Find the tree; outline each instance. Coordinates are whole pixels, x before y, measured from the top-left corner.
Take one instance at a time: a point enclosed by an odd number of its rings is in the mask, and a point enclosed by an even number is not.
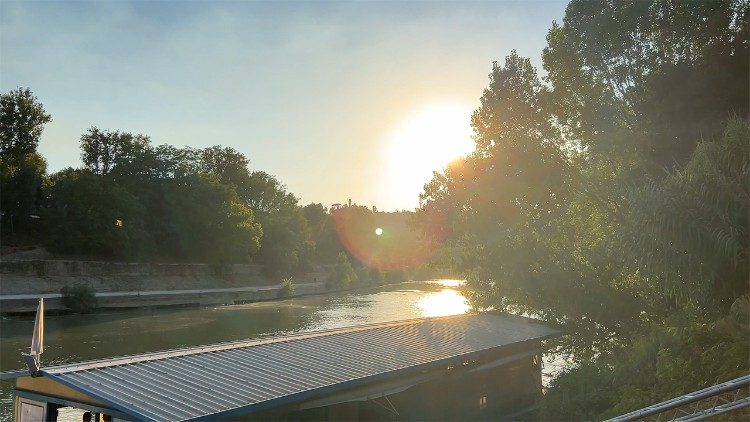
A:
[[[246,182],[238,187],[238,193],[248,206],[255,211],[259,213],[271,213],[297,204],[297,199],[293,194],[286,191],[286,187],[282,184],[273,176],[263,171],[253,171],[249,176]]]
[[[335,288],[342,289],[348,288],[356,279],[357,275],[349,260],[348,256],[344,252],[340,252],[337,256],[335,265],[334,266],[329,283]]]
[[[203,149],[200,153],[200,162],[201,166],[200,170],[205,173],[212,173],[218,175],[224,183],[233,185],[238,188],[238,193],[241,193],[241,187],[246,183],[249,176],[248,165],[248,159],[241,153],[230,147],[213,146]]]
[[[542,107],[547,91],[538,78],[536,70],[531,64],[529,59],[519,56],[514,49],[505,60],[504,66],[499,66],[497,62],[493,62],[489,85],[482,95],[480,108],[473,113],[471,121],[474,131],[478,154],[484,156],[491,154],[492,149],[501,144],[514,144],[525,138],[532,137],[549,141],[555,139],[548,114]]]
[[[627,227],[631,228],[630,235],[631,250],[638,252],[634,258],[640,271],[662,289],[662,294],[683,306],[698,306],[721,313],[727,312],[735,299],[748,293],[748,275],[750,271],[750,227],[748,223],[750,212],[750,123],[736,118],[727,123],[724,135],[713,141],[699,142],[689,162],[682,168],[670,172],[663,180],[653,181],[632,189],[629,196]]]
[[[299,208],[296,205],[265,214],[261,214],[260,221],[263,228],[263,237],[257,258],[258,262],[264,265],[265,272],[272,277],[288,276],[312,269],[315,244],[310,238],[310,232],[306,221]]]
[[[370,268],[370,282],[375,285],[380,285],[384,284],[385,280],[385,275],[381,269],[377,268]]]
[[[43,126],[51,120],[50,115],[46,113],[42,105],[28,88],[19,88],[0,96],[0,208],[7,216],[2,220],[14,231],[18,228],[25,230],[29,215],[37,209],[41,198],[42,181],[46,172],[46,162],[36,151],[43,130]]]
[[[19,88],[0,95],[0,153],[4,156],[20,157],[27,154],[36,152],[42,133],[44,125],[51,121],[51,116],[45,111],[43,106],[28,88]]]
[[[167,191],[169,197],[166,201],[171,211],[169,225],[171,232],[170,237],[175,239],[177,243],[175,249],[181,258],[195,261],[219,264],[248,262],[259,249],[263,230],[255,220],[254,213],[240,201],[233,187],[221,183],[217,175],[195,175],[187,178]]]
[[[591,191],[587,180],[608,177],[595,166],[583,173],[573,165],[583,163],[579,153],[564,150],[564,139],[551,123],[553,116],[542,106],[546,92],[527,60],[512,53],[503,68],[494,64],[490,82],[481,99],[481,106],[472,119],[478,148],[475,153],[450,165],[443,174],[436,174],[421,196],[420,214],[427,220],[436,220],[447,229],[451,246],[458,254],[454,259],[468,280],[470,301],[478,309],[499,309],[536,315],[575,334],[561,340],[564,347],[581,360],[614,346],[613,338],[639,327],[640,297],[622,272],[623,261],[610,251],[616,239],[617,219],[606,204],[599,200],[599,192]],[[608,303],[610,297],[619,297],[618,302]],[[428,221],[427,226],[439,225]]]
[[[150,148],[150,139],[143,135],[136,135],[126,132],[102,130],[91,126],[81,138],[81,158],[86,168],[95,174],[104,175],[109,174],[118,163],[128,164],[138,155]]]
[[[52,251],[70,254],[78,254],[123,259],[145,256],[150,250],[151,239],[144,226],[145,207],[130,193],[116,182],[85,170],[75,170],[70,168],[51,175],[45,190],[45,209],[43,215],[49,236],[46,244]]]
[[[749,106],[748,57],[748,4],[745,0],[690,2],[622,2],[574,0],[568,5],[562,25],[554,24],[548,35],[548,44],[543,57],[552,91],[550,104],[555,115],[566,131],[566,135],[596,153],[630,156],[644,161],[652,172],[659,172],[663,167],[685,162],[695,146],[697,132],[709,136],[719,129],[731,111],[746,116]]]
[[[24,223],[28,221],[28,216],[37,210],[41,200],[43,179],[46,172],[46,161],[38,154],[33,152],[17,156],[0,156],[0,207],[6,214],[11,225],[21,223],[19,228],[25,228]],[[14,231],[18,228],[14,226]]]
[[[750,197],[748,106],[748,3],[744,1],[714,2],[595,2],[571,1],[562,25],[552,26],[544,56],[548,85],[541,85],[527,61],[512,54],[503,66],[493,65],[490,83],[472,120],[478,151],[435,175],[420,197],[420,214],[424,226],[447,238],[454,263],[467,279],[470,301],[476,309],[495,309],[533,315],[561,328],[568,334],[555,343],[557,353],[570,353],[572,365],[556,377],[545,400],[547,415],[567,419],[604,419],[744,374],[748,372],[748,220]],[[715,135],[733,110],[743,118],[730,122],[722,139]]]
[[[333,218],[321,204],[316,204],[312,203],[302,207],[302,212],[307,222],[310,232],[310,237],[315,246],[314,261],[320,264],[333,264],[339,252],[343,251],[338,235]]]

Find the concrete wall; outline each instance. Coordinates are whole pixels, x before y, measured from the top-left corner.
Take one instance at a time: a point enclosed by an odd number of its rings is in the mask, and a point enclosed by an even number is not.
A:
[[[218,288],[277,285],[280,281],[271,279],[262,274],[260,265],[244,264],[233,264],[221,269],[205,264],[165,264],[89,261],[39,260],[25,261],[5,261],[0,261],[0,295],[19,294],[58,293],[65,285],[90,284],[97,292],[152,290],[212,289]],[[327,281],[327,272],[323,270],[305,274],[294,278],[295,283],[322,282]]]
[[[200,306],[234,304],[284,299],[280,285],[260,287],[250,291],[235,292],[207,291],[196,293],[164,294],[151,294],[145,295],[135,294],[116,296],[97,297],[97,303],[98,308],[110,309],[115,308],[129,308],[159,306]],[[38,302],[38,298],[24,298],[22,299],[0,299],[0,313],[14,314],[19,313],[30,313],[36,310]],[[295,285],[294,296],[300,296],[325,293],[330,291],[324,283],[301,283]],[[60,298],[45,298],[45,310],[66,310]]]
[[[20,294],[59,293],[61,288],[67,285],[86,284],[91,286],[98,292],[160,290],[203,289],[256,286],[269,286],[276,285],[281,281],[268,278],[262,274],[260,266],[251,264],[234,264],[219,268],[206,264],[168,264],[57,260],[2,260],[0,264],[0,295]],[[294,278],[294,283],[323,282],[327,281],[327,272],[323,270],[305,274]]]
[[[127,277],[146,276],[175,276],[206,277],[225,276],[234,277],[241,276],[255,278],[262,277],[259,265],[247,264],[236,264],[228,265],[223,268],[217,268],[207,264],[177,264],[143,263],[93,261],[55,260],[2,260],[0,264],[0,275],[11,275],[41,277],[76,277],[99,276],[123,276]]]
[[[38,299],[32,295],[47,294],[59,294],[63,286],[89,285],[98,293],[113,293],[97,299],[98,306],[104,308],[114,308],[158,306],[229,304],[278,299],[282,294],[279,284],[281,280],[274,280],[262,274],[260,266],[249,264],[234,264],[219,268],[206,264],[169,264],[58,260],[2,260],[0,264],[0,297],[0,313],[34,312]],[[293,278],[295,286],[295,295],[316,294],[326,292],[327,271],[319,270]],[[245,291],[216,292],[206,291],[174,294],[176,290],[203,290],[228,288],[253,288]],[[45,307],[50,310],[65,309],[58,297],[49,297],[45,299]],[[31,297],[11,297],[7,295],[31,295]],[[129,292],[120,296],[114,292]]]

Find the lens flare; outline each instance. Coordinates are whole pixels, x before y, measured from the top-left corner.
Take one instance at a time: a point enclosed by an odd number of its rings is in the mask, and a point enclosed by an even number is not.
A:
[[[414,213],[390,213],[380,212],[374,213],[363,207],[344,207],[331,212],[336,229],[341,243],[350,254],[363,264],[371,268],[378,268],[385,271],[407,269],[425,262],[431,257],[442,241],[443,236],[433,236],[444,231],[435,228],[434,223],[428,227],[429,235],[423,232],[421,228],[416,227],[412,221],[414,217]]]

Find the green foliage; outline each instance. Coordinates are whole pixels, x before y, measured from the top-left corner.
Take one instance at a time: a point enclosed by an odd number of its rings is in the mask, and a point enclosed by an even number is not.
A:
[[[403,269],[394,269],[396,270],[388,271],[385,275],[385,280],[389,283],[393,284],[408,281],[407,272]]]
[[[565,347],[582,359],[612,345],[613,336],[637,326],[642,307],[636,290],[618,265],[622,261],[613,251],[616,222],[608,205],[602,205],[597,191],[590,191],[582,179],[610,176],[594,167],[584,177],[572,167],[576,156],[565,152],[559,147],[563,142],[550,123],[552,116],[539,109],[544,92],[530,64],[513,53],[506,61],[505,67],[494,66],[489,87],[482,96],[482,106],[474,115],[473,124],[478,144],[477,151],[465,159],[454,163],[429,183],[421,197],[420,213],[425,219],[442,218],[452,230],[453,260],[467,277],[472,305],[479,309],[499,309],[537,315],[577,335],[564,338]],[[505,109],[528,110],[506,118]],[[620,298],[616,303],[602,306],[611,296]]]
[[[40,203],[42,183],[46,170],[46,162],[36,151],[45,124],[52,120],[46,112],[43,106],[28,88],[18,88],[0,96],[0,208],[6,215],[3,219],[3,225],[8,225],[13,230],[28,231],[30,225],[29,215],[36,212]]]
[[[137,257],[145,244],[150,243],[150,239],[142,223],[146,210],[133,195],[113,180],[106,180],[88,171],[67,169],[50,176],[45,193],[45,207],[43,218],[49,234],[47,239],[48,247],[53,251],[66,253],[99,256],[110,258],[126,258]],[[122,226],[116,225],[117,220],[123,221]]]
[[[329,283],[333,288],[340,289],[347,289],[353,282],[357,281],[357,275],[349,260],[348,256],[344,252],[340,252],[338,255],[331,274],[329,278]]]
[[[634,339],[632,344],[618,349],[612,354],[602,355],[591,361],[566,369],[554,379],[544,402],[543,419],[572,420],[592,420],[609,418],[692,391],[744,375],[750,370],[747,346],[750,337],[748,296],[736,300],[729,313],[717,319],[712,319],[696,314],[693,310],[679,311],[671,315]]]
[[[272,277],[287,276],[300,273],[311,269],[315,246],[311,238],[306,219],[297,204],[297,199],[274,177],[262,171],[250,172],[247,167],[248,161],[246,157],[232,148],[216,146],[204,149],[200,153],[199,167],[203,172],[218,175],[222,184],[233,187],[240,203],[252,210],[262,228],[263,234],[255,260],[263,266],[264,272]]]
[[[20,157],[28,154],[35,153],[45,124],[51,121],[51,116],[44,110],[43,106],[28,88],[18,88],[7,93],[0,95],[0,154],[4,157]]]
[[[46,170],[46,162],[40,155],[34,152],[18,155],[4,154],[0,155],[0,209],[6,213],[8,220],[13,219],[14,230],[25,229],[29,222],[29,215],[37,211],[41,202],[42,194],[42,185]]]
[[[357,277],[357,283],[361,285],[366,285],[371,284],[371,273],[369,268],[365,266],[361,266],[355,269]]]
[[[493,64],[489,84],[472,119],[477,151],[435,175],[420,197],[420,222],[439,238],[447,236],[448,263],[467,277],[470,301],[476,309],[496,309],[533,315],[563,329],[568,334],[552,343],[560,353],[570,355],[574,365],[555,377],[545,403],[545,419],[602,419],[748,373],[748,302],[750,186],[750,128],[746,118],[750,101],[747,21],[750,7],[746,1],[706,2],[597,2],[573,0],[562,23],[551,28],[543,58],[548,83],[542,85],[529,61],[512,52],[503,65]],[[734,113],[742,118],[727,119]]]
[[[236,185],[240,196],[250,208],[259,213],[271,213],[297,205],[297,198],[292,194],[286,191],[286,189],[274,176],[262,171],[255,171],[247,175],[243,184]]]
[[[370,273],[369,280],[370,278],[370,283],[376,285],[381,285],[385,283],[385,275],[383,271],[378,268],[370,268]]]
[[[343,251],[335,225],[334,219],[321,204],[312,203],[302,207],[302,212],[310,231],[310,238],[315,243],[314,262],[321,264],[333,264],[339,253]]]
[[[611,369],[606,366],[582,362],[577,366],[566,368],[553,379],[547,393],[542,402],[541,420],[580,421],[600,420],[599,416],[610,407],[616,399],[612,391],[612,385],[614,381]]]
[[[104,175],[108,174],[118,165],[128,165],[147,149],[150,145],[150,139],[142,135],[133,135],[127,132],[113,131],[102,131],[95,127],[90,127],[82,137],[80,142],[81,152],[81,158],[86,168],[95,174]]]
[[[175,250],[185,259],[213,263],[246,262],[259,250],[262,233],[261,225],[254,221],[253,211],[240,202],[233,187],[222,184],[216,175],[201,175],[188,177],[175,187],[167,201],[174,211],[171,232]]]
[[[65,307],[76,313],[88,313],[94,310],[97,306],[97,300],[95,294],[95,290],[90,285],[81,284],[73,286],[64,286],[61,290],[62,298],[62,302]]]
[[[664,294],[682,304],[698,304],[710,308],[727,309],[735,298],[748,292],[747,276],[750,272],[750,250],[748,218],[750,209],[750,123],[734,118],[728,123],[724,135],[714,141],[705,141],[698,144],[692,158],[683,168],[672,171],[662,180],[649,182],[632,190],[629,199],[627,227],[631,228],[632,248],[638,251],[638,268],[662,289]]]
[[[300,209],[295,205],[280,209],[274,212],[261,215],[260,221],[263,228],[263,238],[261,248],[257,258],[258,262],[264,265],[265,272],[272,276],[296,274],[311,269],[315,245],[311,239],[307,223]]]
[[[549,105],[570,138],[581,143],[593,152],[636,156],[646,161],[648,168],[655,172],[689,158],[700,133],[712,134],[731,110],[744,116],[748,111],[748,45],[747,38],[748,4],[745,0],[682,2],[640,1],[634,2],[615,2],[575,0],[568,5],[562,25],[554,24],[548,35],[548,45],[543,54],[544,65],[553,88]]]
[[[293,296],[295,291],[295,287],[293,283],[293,279],[290,277],[282,278],[279,293],[279,297],[285,298]]]
[[[410,268],[427,260],[434,249],[437,242],[426,237],[421,229],[412,224],[413,213],[404,211],[388,213],[384,212],[375,212],[369,208],[355,205],[335,209],[330,213],[335,229],[335,233],[340,240],[340,244],[345,246],[347,252],[365,266],[379,268],[384,271],[403,268]],[[382,230],[380,236],[375,232],[378,227]]]
[[[20,227],[32,212],[42,214],[44,222],[44,241],[54,252],[112,259],[145,259],[206,262],[221,270],[229,263],[254,261],[263,265],[264,272],[273,277],[289,276],[312,270],[317,265],[334,265],[343,249],[340,227],[356,232],[352,239],[365,242],[357,245],[373,254],[368,257],[361,256],[363,250],[349,251],[360,260],[392,267],[413,265],[427,255],[418,238],[404,226],[405,217],[398,213],[381,213],[380,220],[389,225],[388,235],[377,239],[374,234],[375,213],[363,207],[351,207],[351,218],[341,225],[320,203],[299,208],[297,198],[273,176],[263,171],[249,171],[247,157],[235,149],[218,145],[203,149],[179,148],[168,145],[153,145],[148,136],[91,127],[80,138],[82,170],[67,169],[51,175],[42,190],[46,164],[35,151],[43,126],[50,118],[29,90],[20,89],[3,95],[3,154],[0,158],[0,204],[6,215],[2,224]],[[419,256],[403,258],[405,251],[417,251]],[[347,284],[357,277],[342,276]]]

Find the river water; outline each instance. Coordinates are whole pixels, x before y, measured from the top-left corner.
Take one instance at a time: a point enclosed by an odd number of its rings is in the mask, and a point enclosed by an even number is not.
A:
[[[469,306],[461,291],[462,282],[455,280],[435,280],[387,286],[373,290],[304,297],[280,301],[207,307],[140,309],[102,312],[86,315],[50,315],[45,318],[45,349],[41,359],[44,366],[116,356],[245,339],[249,339],[362,324],[416,318],[460,314],[469,311]],[[33,317],[3,317],[0,321],[0,371],[24,368],[21,352],[28,352],[33,325]],[[0,422],[12,421],[12,383],[3,381],[0,385]],[[68,420],[80,420],[80,416],[71,416]]]

